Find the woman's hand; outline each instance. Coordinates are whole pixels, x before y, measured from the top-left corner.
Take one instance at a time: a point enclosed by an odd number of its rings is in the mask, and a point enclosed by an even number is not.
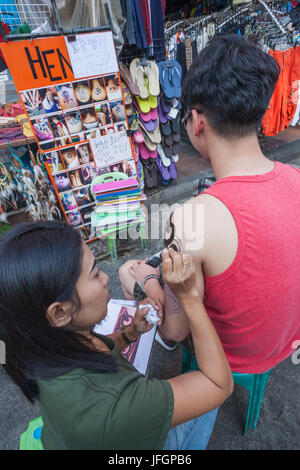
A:
[[[129,271],[131,275],[135,280],[140,287],[142,283],[142,282],[147,275],[153,274],[159,277],[160,275],[160,271],[159,267],[155,268],[151,266],[146,264],[146,260],[139,260],[137,261],[136,261],[130,266]]]
[[[179,253],[172,249],[164,249],[162,253],[162,272],[164,281],[167,283],[174,293],[179,299],[183,297],[191,296],[200,296],[196,285],[196,274],[194,264],[190,255],[183,253]]]
[[[135,315],[134,319],[132,324],[136,331],[138,335],[145,333],[151,330],[153,326],[153,324],[148,323],[145,317],[149,313],[149,308],[143,308],[143,305],[150,304],[158,311],[158,315],[160,319],[158,323],[158,327],[162,323],[163,309],[161,302],[148,297],[139,302]]]

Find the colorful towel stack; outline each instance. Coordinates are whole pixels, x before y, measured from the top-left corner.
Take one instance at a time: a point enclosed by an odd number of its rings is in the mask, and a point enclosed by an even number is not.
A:
[[[135,178],[124,179],[117,181],[102,182],[97,183],[97,177],[91,185],[91,190],[95,197],[96,203],[96,208],[92,214],[91,220],[91,224],[97,231],[97,236],[106,236],[114,232],[138,223],[145,224],[144,210],[141,201],[146,199],[138,182]],[[105,178],[110,179],[108,173]],[[115,177],[115,174],[110,177]]]

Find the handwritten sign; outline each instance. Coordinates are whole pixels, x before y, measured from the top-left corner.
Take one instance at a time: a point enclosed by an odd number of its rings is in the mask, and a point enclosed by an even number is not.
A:
[[[76,35],[76,40],[69,42],[67,38],[65,38],[67,47],[73,70],[74,75],[76,79],[82,78],[87,76],[87,70],[89,76],[102,75],[119,71],[118,70],[118,66],[112,33],[110,30],[109,32],[95,33]]]
[[[99,168],[111,165],[118,162],[130,159],[132,155],[129,137],[128,137],[126,132],[118,132],[120,133],[109,134],[97,139],[92,139],[90,142],[92,149],[96,165]]]

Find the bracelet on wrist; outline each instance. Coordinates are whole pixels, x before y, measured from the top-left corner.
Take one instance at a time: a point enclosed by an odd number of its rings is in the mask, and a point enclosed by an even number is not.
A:
[[[159,283],[160,277],[154,274],[149,274],[151,275],[147,275],[143,280],[140,286],[141,289],[143,293],[145,293],[144,291],[144,287],[147,281],[151,279],[156,279]]]

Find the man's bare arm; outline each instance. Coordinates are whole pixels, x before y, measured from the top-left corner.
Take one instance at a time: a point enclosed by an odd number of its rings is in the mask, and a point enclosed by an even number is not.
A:
[[[175,341],[181,341],[187,337],[190,331],[189,323],[184,310],[179,300],[169,287],[165,284],[164,291],[164,321],[160,328],[164,336]],[[164,243],[167,248],[173,248],[179,252],[185,251],[185,245],[183,225],[184,221],[181,210],[178,210],[171,214],[168,227],[166,231]],[[200,273],[196,273],[197,283],[198,284],[201,296],[203,296],[203,287],[202,272]]]

